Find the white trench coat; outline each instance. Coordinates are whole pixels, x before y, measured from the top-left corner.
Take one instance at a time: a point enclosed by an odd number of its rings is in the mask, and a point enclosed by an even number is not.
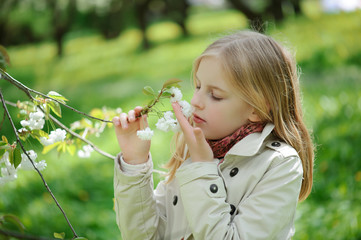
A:
[[[295,149],[285,143],[275,139],[272,133],[274,124],[267,124],[262,133],[254,133],[247,136],[230,149],[222,163],[217,158],[212,162],[193,162],[188,158],[177,171],[175,180],[167,184],[163,180],[154,191],[152,176],[152,158],[144,165],[128,165],[121,158],[121,154],[116,157],[114,175],[114,185],[116,220],[124,240],[130,240],[163,239],[167,240],[196,239],[204,240],[237,239],[247,240],[266,239],[290,239],[294,233],[294,218],[303,176],[302,163]]]

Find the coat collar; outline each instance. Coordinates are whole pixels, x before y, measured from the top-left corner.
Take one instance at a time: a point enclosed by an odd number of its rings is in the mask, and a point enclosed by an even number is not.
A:
[[[257,133],[253,133],[247,136],[236,144],[227,152],[226,156],[229,155],[248,156],[252,156],[256,154],[258,152],[262,145],[264,141],[270,134],[274,128],[274,124],[270,123],[267,123],[262,132]]]

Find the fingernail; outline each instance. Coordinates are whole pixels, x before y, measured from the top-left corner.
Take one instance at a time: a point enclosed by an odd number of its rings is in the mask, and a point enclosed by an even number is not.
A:
[[[118,117],[114,117],[113,120],[113,122],[115,126],[119,126],[120,124],[120,122]]]

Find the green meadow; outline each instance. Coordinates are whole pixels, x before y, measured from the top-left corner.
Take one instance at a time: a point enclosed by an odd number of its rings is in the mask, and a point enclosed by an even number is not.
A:
[[[315,159],[314,188],[309,198],[298,205],[295,240],[340,239],[361,239],[361,41],[361,12],[325,14],[306,4],[304,16],[290,18],[281,24],[268,23],[267,33],[279,40],[295,52],[300,68],[300,79],[303,95],[304,113],[308,126],[312,131],[317,150]],[[68,33],[63,58],[57,58],[55,44],[50,42],[8,48],[12,65],[6,70],[15,78],[29,87],[45,93],[52,90],[60,93],[69,99],[68,104],[84,112],[103,107],[120,108],[126,112],[138,105],[145,105],[149,99],[142,94],[142,88],[147,85],[159,90],[165,80],[175,77],[183,79],[182,87],[185,99],[190,100],[192,95],[191,74],[193,60],[215,39],[223,35],[246,27],[246,20],[240,13],[231,10],[211,11],[193,9],[187,23],[191,35],[187,38],[183,38],[179,27],[171,22],[158,22],[151,25],[147,33],[153,45],[149,51],[141,51],[141,35],[137,29],[127,29],[117,39],[107,40],[90,32]],[[42,173],[69,217],[78,235],[91,239],[122,239],[116,224],[113,208],[113,161],[93,152],[89,159],[53,152],[42,156],[39,151],[39,160],[46,159],[48,166]],[[0,213],[13,213],[26,225],[26,233],[41,236],[52,237],[54,232],[65,232],[67,240],[73,236],[65,221],[35,172],[19,171],[17,180],[0,187]],[[156,168],[162,170],[162,166],[170,156],[169,142],[171,134],[156,131],[152,143],[152,153]],[[119,151],[113,131],[110,127],[99,137],[90,139],[102,149],[114,155]],[[3,80],[0,85],[6,98],[11,101],[26,100],[26,95]],[[63,120],[67,125],[82,117],[69,110],[63,108]],[[12,139],[9,125],[5,123],[1,133]],[[25,145],[29,149],[38,149],[32,141]],[[12,114],[19,128],[16,110],[12,109]],[[155,184],[163,177],[155,174]],[[150,123],[154,124],[155,119],[150,116]],[[17,230],[10,223],[7,228]],[[166,103],[164,108],[171,108]]]

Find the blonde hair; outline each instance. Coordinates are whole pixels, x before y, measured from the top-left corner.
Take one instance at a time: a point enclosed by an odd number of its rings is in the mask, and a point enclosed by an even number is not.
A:
[[[300,193],[299,200],[305,200],[310,193],[312,188],[313,171],[314,151],[312,140],[303,120],[301,99],[299,87],[299,81],[297,67],[293,56],[283,47],[270,37],[262,34],[250,31],[242,31],[222,38],[211,44],[195,61],[193,67],[193,78],[197,71],[202,58],[208,56],[217,56],[223,64],[223,68],[229,79],[231,84],[237,89],[241,97],[257,110],[256,111],[262,122],[266,123],[270,122],[275,125],[273,134],[295,148],[301,158],[303,169],[303,179]],[[169,170],[169,177],[168,182],[174,179],[176,170],[189,155],[181,132],[174,137],[175,145],[173,156],[166,165]]]

